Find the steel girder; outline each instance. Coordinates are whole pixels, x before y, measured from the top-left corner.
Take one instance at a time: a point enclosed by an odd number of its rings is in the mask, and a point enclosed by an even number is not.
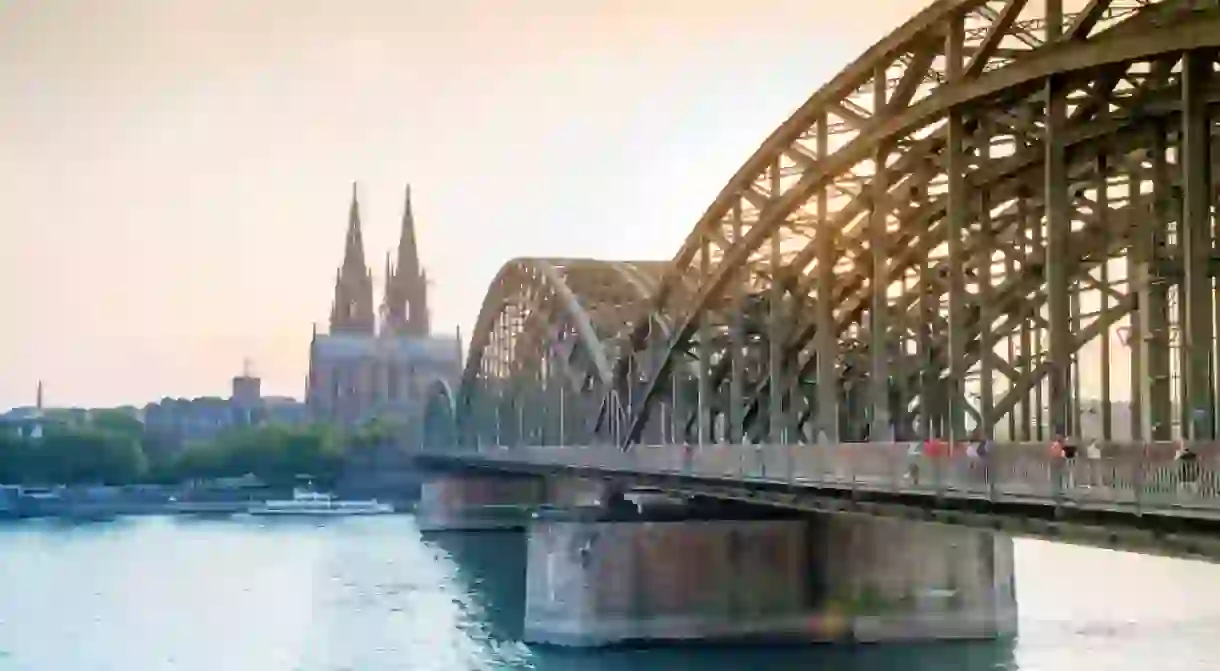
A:
[[[674,258],[633,330],[615,346],[598,424],[622,444],[658,441],[837,441],[982,432],[1019,438],[1087,432],[1088,396],[1098,397],[1101,438],[1117,432],[1148,438],[1210,438],[1215,434],[1216,370],[1215,220],[1216,47],[1220,45],[1220,9],[1214,0],[1092,0],[1068,14],[1060,0],[944,0],[933,4],[873,47],[819,91],[764,142],[715,199]],[[1130,344],[1126,374],[1109,368],[1114,350]],[[1130,401],[1129,419],[1115,419],[1115,400]]]
[[[613,377],[612,363],[619,357],[614,347],[626,341],[623,331],[658,287],[665,265],[661,262],[626,262],[579,259],[528,259],[513,259],[502,267],[488,290],[473,333],[456,405],[459,441],[471,445],[533,444],[558,440],[570,445],[590,441],[600,403]],[[658,330],[668,331],[669,324],[657,321]]]

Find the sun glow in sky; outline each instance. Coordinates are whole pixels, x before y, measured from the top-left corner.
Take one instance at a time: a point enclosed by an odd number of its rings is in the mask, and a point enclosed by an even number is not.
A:
[[[918,0],[728,2],[724,0],[346,0],[0,0],[0,408],[31,403],[37,379],[45,379],[50,405],[142,404],[162,396],[225,395],[229,377],[250,357],[268,392],[301,396],[311,323],[324,327],[343,241],[350,181],[360,181],[367,256],[380,294],[383,257],[396,242],[404,183],[411,182],[423,261],[433,281],[433,323],[436,330],[471,329],[487,285],[503,262],[515,256],[582,256],[668,259],[725,182],[765,137],[817,87],[925,3]]]

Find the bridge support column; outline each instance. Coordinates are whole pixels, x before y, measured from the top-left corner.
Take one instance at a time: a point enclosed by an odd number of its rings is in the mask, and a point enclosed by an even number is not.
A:
[[[628,642],[766,638],[793,638],[805,630],[808,619],[805,561],[805,524],[793,521],[569,522],[539,521],[529,527],[524,637],[529,642],[581,647],[612,645]]]
[[[1011,539],[986,531],[859,517],[835,516],[804,520],[695,520],[664,522],[534,521],[528,529],[527,572],[524,637],[529,642],[582,647],[653,641],[714,641],[803,642],[983,639],[1015,634],[1016,622]]]
[[[812,557],[810,565],[815,577],[814,594],[827,632],[843,627],[838,635],[869,642],[907,640],[978,639],[1014,636],[1017,630],[1013,538],[992,531],[863,516],[829,515],[818,517],[810,523]]]

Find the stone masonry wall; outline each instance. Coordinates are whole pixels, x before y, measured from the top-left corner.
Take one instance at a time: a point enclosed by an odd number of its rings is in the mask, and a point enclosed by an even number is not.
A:
[[[528,641],[583,646],[645,640],[790,637],[803,629],[808,618],[805,561],[805,526],[802,522],[742,521],[621,522],[537,522],[529,528],[525,636]]]
[[[437,477],[426,482],[421,486],[420,500],[416,510],[416,522],[424,531],[489,529],[520,527],[523,523],[520,513],[507,508],[515,506],[535,506],[544,502],[546,493],[545,482],[540,478],[481,476],[462,475]]]
[[[862,516],[829,515],[816,518],[810,525],[811,559],[817,601],[823,614],[822,629],[829,638],[850,637],[863,641],[966,638],[986,638],[1016,634],[1016,605],[1012,539],[990,531]]]
[[[827,641],[930,640],[1008,636],[1017,632],[1012,539],[987,531],[859,516],[820,516],[811,521],[535,522],[529,527],[524,635],[528,641],[578,646],[593,646],[633,641],[739,639]]]

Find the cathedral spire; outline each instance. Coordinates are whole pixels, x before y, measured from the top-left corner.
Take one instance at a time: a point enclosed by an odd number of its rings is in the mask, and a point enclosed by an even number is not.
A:
[[[343,267],[344,271],[353,270],[366,271],[357,189],[357,184],[352,182],[352,196],[349,211],[349,220],[346,234]]]
[[[410,186],[406,186],[401,232],[397,253],[396,265],[388,273],[384,300],[385,328],[399,335],[426,336],[430,331],[427,298],[426,277],[419,260],[412,206]]]
[[[397,272],[403,274],[407,277],[415,277],[419,275],[420,269],[411,200],[410,184],[405,188],[405,202],[399,243],[397,253]]]
[[[356,183],[353,182],[348,226],[346,234],[343,260],[336,277],[335,299],[332,308],[330,327],[332,333],[346,332],[372,334],[375,328],[371,277],[365,261]]]

